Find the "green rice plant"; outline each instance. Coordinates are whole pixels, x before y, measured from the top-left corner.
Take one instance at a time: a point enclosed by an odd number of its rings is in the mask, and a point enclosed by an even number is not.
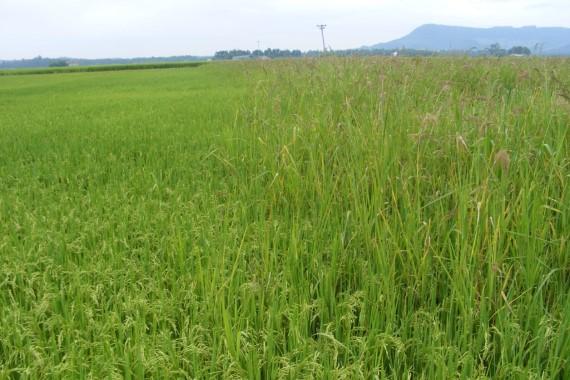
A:
[[[568,59],[366,58],[326,58],[321,59],[215,63],[194,68],[0,78],[0,321],[0,378],[248,378],[252,379],[549,378],[567,378],[570,353],[570,187],[570,107],[564,95],[570,68]]]

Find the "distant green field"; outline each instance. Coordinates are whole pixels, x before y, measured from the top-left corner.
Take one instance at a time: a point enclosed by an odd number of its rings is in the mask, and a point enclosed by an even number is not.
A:
[[[22,69],[0,70],[0,76],[27,75],[50,74],[76,73],[89,72],[122,71],[140,70],[159,69],[188,68],[201,66],[207,62],[169,62],[167,63],[133,64],[100,65],[92,66],[81,66],[55,67],[31,69]]]
[[[565,379],[570,377],[570,60],[515,59],[409,58],[327,59],[317,60],[223,63],[171,70],[151,70],[0,77],[0,379],[74,378],[425,379]]]

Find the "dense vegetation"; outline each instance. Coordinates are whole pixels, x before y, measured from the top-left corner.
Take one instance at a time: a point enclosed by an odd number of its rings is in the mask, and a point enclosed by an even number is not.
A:
[[[493,44],[489,47],[484,49],[454,50],[439,51],[420,49],[412,49],[401,47],[394,49],[386,49],[368,48],[358,49],[332,50],[326,52],[314,50],[303,52],[299,50],[285,50],[277,49],[255,50],[240,50],[220,51],[216,52],[213,58],[215,60],[231,60],[237,58],[249,57],[253,59],[264,57],[273,58],[312,58],[325,56],[348,57],[393,56],[395,53],[399,56],[412,57],[458,56],[481,57],[504,57],[508,55],[524,55],[528,56],[532,54],[529,48],[521,46],[516,46],[509,49],[504,49],[498,44]]]
[[[289,50],[273,49],[269,48],[264,50],[253,50],[255,51],[236,49],[228,51],[219,51],[215,53],[213,59],[218,60],[229,60],[233,59],[237,57],[249,56],[253,58],[266,57],[275,59],[276,58],[299,58],[303,56],[303,53],[299,50]]]
[[[0,341],[0,378],[327,378],[331,379],[560,378],[570,377],[570,197],[569,60],[515,60],[335,58],[331,59],[209,64],[194,69],[0,77]]]

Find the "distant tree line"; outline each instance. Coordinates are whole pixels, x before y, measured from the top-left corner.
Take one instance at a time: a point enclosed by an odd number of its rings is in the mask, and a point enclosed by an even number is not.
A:
[[[485,49],[472,48],[466,51],[462,50],[452,51],[434,51],[403,48],[397,49],[362,49],[330,50],[326,52],[315,50],[303,52],[297,49],[293,50],[285,49],[245,50],[238,49],[219,51],[211,58],[215,60],[230,60],[236,57],[247,57],[253,59],[263,57],[274,58],[287,58],[316,57],[325,55],[346,56],[390,56],[396,53],[400,56],[468,55],[473,56],[485,56],[532,55],[531,51],[528,47],[516,46],[506,50],[496,43]],[[32,59],[0,61],[0,69],[62,67],[72,64],[82,66],[129,64],[145,64],[174,62],[203,61],[211,57],[185,56],[159,57],[148,57],[121,59],[83,59],[61,58],[46,58],[39,56]]]
[[[393,55],[395,50],[354,49],[329,51],[325,52],[317,50],[312,50],[304,52],[300,50],[285,50],[277,49],[255,50],[254,51],[234,49],[229,51],[225,50],[216,52],[214,56],[214,60],[230,60],[236,58],[248,57],[253,59],[261,57],[276,58],[289,58],[316,57],[325,55],[346,56],[388,56]],[[404,49],[399,49],[398,54],[409,56],[427,56],[434,55],[434,52],[424,50]]]
[[[69,62],[65,60],[55,60],[51,62],[50,62],[48,67],[67,67],[69,66]]]
[[[441,56],[458,55],[483,56],[531,55],[531,51],[528,47],[517,46],[510,49],[504,49],[498,44],[494,44],[487,48],[480,50],[473,48],[467,51],[463,50],[435,51],[403,48],[397,49],[352,49],[329,51],[325,52],[318,50],[313,50],[302,52],[299,50],[282,50],[278,49],[254,50],[255,51],[237,49],[220,51],[216,52],[213,58],[216,60],[231,60],[235,58],[250,58],[254,59],[259,57],[280,58],[316,57],[326,55],[331,55],[344,57],[349,56],[391,56],[395,55],[402,56],[433,56],[437,55]]]
[[[303,53],[299,50],[289,50],[273,49],[269,48],[264,50],[242,50],[236,49],[228,51],[220,51],[216,52],[213,58],[216,60],[229,60],[233,59],[237,57],[249,57],[253,58],[266,57],[274,59],[275,58],[279,58],[302,57]]]
[[[505,49],[501,47],[499,43],[495,43],[485,49],[481,50],[472,49],[469,51],[470,55],[481,56],[491,56],[500,57],[510,55],[520,55],[529,56],[533,53],[531,51],[528,47],[520,46],[516,46],[509,49]]]
[[[402,56],[432,56],[436,54],[435,52],[426,50],[422,50],[402,48],[403,49],[349,49],[333,51],[328,52],[328,54],[344,57],[357,56],[391,56],[395,55]],[[323,51],[310,51],[305,54],[308,56],[318,56],[323,55]]]

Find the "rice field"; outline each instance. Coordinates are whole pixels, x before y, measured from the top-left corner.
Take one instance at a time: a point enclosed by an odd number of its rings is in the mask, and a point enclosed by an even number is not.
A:
[[[0,70],[0,76],[30,75],[49,74],[75,73],[90,72],[124,71],[141,70],[149,70],[183,68],[196,67],[203,65],[206,62],[198,61],[192,61],[190,62],[171,62],[151,63],[129,64],[113,64],[105,65],[83,66],[74,66],[56,67],[38,68],[8,69]]]
[[[335,379],[564,379],[570,378],[570,59],[362,58],[328,58],[263,62],[227,62],[165,70],[112,71],[0,77],[0,379],[120,378]]]

